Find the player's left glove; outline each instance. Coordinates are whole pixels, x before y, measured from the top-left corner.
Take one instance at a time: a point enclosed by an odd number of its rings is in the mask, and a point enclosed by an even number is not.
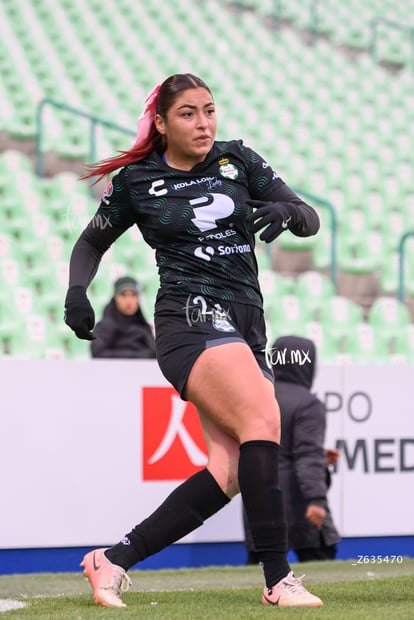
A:
[[[264,228],[259,238],[263,241],[269,243],[275,240],[281,233],[295,225],[297,222],[297,212],[296,205],[288,202],[269,202],[249,199],[245,203],[254,209],[253,213],[246,217],[247,222],[251,224],[251,230],[255,233]]]

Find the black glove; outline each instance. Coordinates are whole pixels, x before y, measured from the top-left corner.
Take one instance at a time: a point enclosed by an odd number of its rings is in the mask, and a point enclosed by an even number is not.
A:
[[[250,229],[255,233],[264,227],[265,229],[260,235],[260,239],[268,243],[273,241],[283,232],[296,224],[297,212],[294,204],[286,202],[269,202],[257,200],[247,200],[246,204],[256,210],[246,218],[248,223],[252,224]]]
[[[68,289],[65,301],[65,306],[64,321],[75,333],[79,339],[90,340],[94,340],[95,336],[91,332],[95,324],[95,314],[86,294],[86,289],[82,286],[73,286]]]

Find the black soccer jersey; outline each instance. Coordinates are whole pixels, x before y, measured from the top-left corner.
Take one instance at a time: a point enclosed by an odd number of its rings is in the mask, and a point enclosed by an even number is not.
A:
[[[137,224],[146,242],[155,250],[160,279],[160,293],[167,292],[171,294],[194,293],[222,300],[262,305],[256,260],[254,254],[255,239],[245,219],[252,209],[245,204],[249,198],[261,200],[291,200],[303,206],[304,216],[295,233],[300,235],[313,234],[314,214],[312,209],[291,192],[267,162],[259,155],[239,141],[216,142],[206,159],[186,172],[169,167],[158,152],[153,152],[145,159],[128,165],[115,175],[104,194],[97,215],[109,223],[106,234],[100,236],[92,221],[85,233],[85,239],[100,252],[106,250],[102,245],[102,236],[108,246],[131,225]]]

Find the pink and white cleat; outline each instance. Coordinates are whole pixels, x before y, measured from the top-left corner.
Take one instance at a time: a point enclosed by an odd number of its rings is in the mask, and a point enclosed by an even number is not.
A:
[[[322,606],[323,602],[316,596],[307,591],[302,584],[302,577],[296,578],[291,570],[287,576],[271,588],[264,587],[262,601],[264,605],[273,605],[283,607],[313,607]]]
[[[85,555],[80,565],[84,567],[83,573],[88,579],[92,588],[95,602],[100,605],[108,607],[126,607],[120,597],[121,592],[125,591],[132,585],[130,580],[123,568],[110,562],[103,553],[107,550],[103,548],[90,552]]]

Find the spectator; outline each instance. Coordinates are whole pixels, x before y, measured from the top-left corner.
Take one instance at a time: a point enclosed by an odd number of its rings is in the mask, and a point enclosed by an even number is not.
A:
[[[93,358],[155,358],[155,342],[151,326],[145,319],[140,306],[140,297],[141,289],[137,281],[133,277],[126,276],[118,279],[114,285],[114,295],[105,308],[102,320],[96,324],[94,333],[97,338],[91,342],[91,353]]]
[[[316,366],[316,348],[311,340],[293,336],[279,337],[273,344],[268,360],[272,362],[275,379],[275,389],[281,412],[280,485],[284,495],[288,528],[288,538],[289,548],[294,550],[300,562],[315,560],[335,559],[337,550],[336,545],[340,538],[332,519],[327,500],[327,491],[330,485],[330,472],[327,466],[337,463],[338,451],[324,448],[326,421],[326,412],[323,403],[311,392]],[[244,520],[249,565],[258,562],[245,517]]]

